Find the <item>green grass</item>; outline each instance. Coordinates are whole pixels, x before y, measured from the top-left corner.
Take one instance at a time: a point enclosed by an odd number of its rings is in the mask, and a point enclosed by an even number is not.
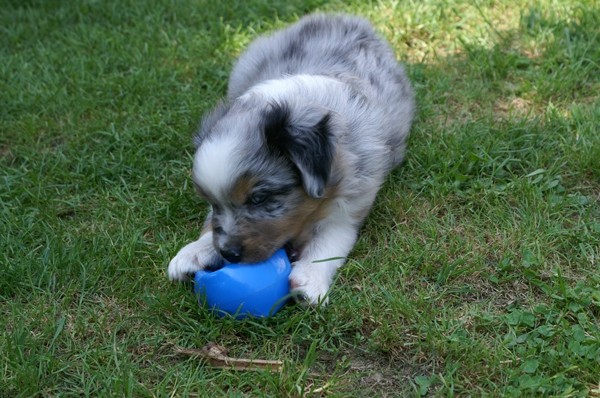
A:
[[[179,1],[32,1],[10,1],[0,9],[0,262],[0,396],[303,396],[600,396],[600,7],[592,0],[487,1],[254,1],[242,2]],[[313,9],[353,12],[369,17],[405,62],[418,94],[419,111],[405,165],[388,178],[357,245],[331,293],[331,306],[317,310],[289,305],[272,319],[239,321],[215,319],[197,305],[189,286],[167,283],[165,265],[183,244],[195,238],[206,211],[189,184],[191,137],[200,117],[225,92],[227,77],[236,56],[256,35],[284,26]],[[228,347],[232,356],[284,360],[282,374],[215,370],[200,361],[175,355],[174,346],[200,348],[211,341]]]

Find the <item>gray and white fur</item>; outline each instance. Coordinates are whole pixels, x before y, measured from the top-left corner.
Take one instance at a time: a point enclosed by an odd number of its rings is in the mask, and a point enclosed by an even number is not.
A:
[[[230,77],[227,98],[205,117],[194,139],[196,150],[193,163],[192,178],[199,194],[211,204],[211,210],[200,238],[181,249],[169,264],[168,272],[170,280],[183,280],[197,270],[222,262],[223,258],[232,262],[252,262],[266,259],[280,247],[286,247],[294,262],[290,280],[290,287],[312,304],[327,302],[327,294],[336,271],[345,261],[356,241],[358,232],[386,175],[402,161],[415,108],[413,91],[406,75],[388,44],[374,32],[368,21],[354,16],[317,14],[305,17],[286,29],[254,41],[240,57]]]

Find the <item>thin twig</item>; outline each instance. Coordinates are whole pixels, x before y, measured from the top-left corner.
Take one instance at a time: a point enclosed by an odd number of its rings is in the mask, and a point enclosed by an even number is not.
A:
[[[176,353],[191,356],[197,356],[205,359],[208,364],[213,367],[225,369],[246,370],[256,371],[257,370],[267,370],[273,372],[281,372],[283,368],[283,362],[278,360],[247,359],[243,358],[233,358],[226,355],[227,351],[225,348],[214,343],[209,343],[201,349],[192,349],[177,347],[174,349]]]

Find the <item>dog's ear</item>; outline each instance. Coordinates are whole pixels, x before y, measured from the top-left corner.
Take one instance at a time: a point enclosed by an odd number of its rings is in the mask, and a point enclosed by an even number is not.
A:
[[[222,101],[218,103],[216,107],[210,112],[205,115],[202,120],[199,130],[194,134],[193,139],[194,148],[198,148],[205,139],[211,133],[212,129],[219,119],[221,119],[229,110],[231,105]]]
[[[272,105],[264,115],[264,132],[267,144],[269,148],[285,156],[295,165],[299,172],[306,192],[312,197],[317,198],[322,197],[330,176],[334,152],[330,127],[330,114],[325,112],[321,109],[307,109],[292,113],[288,105],[279,103]]]

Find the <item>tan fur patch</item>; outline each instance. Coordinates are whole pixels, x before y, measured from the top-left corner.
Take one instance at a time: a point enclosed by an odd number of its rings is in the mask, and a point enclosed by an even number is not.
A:
[[[200,236],[202,236],[206,234],[207,233],[212,232],[213,229],[212,224],[211,222],[207,222],[202,229],[201,232]]]
[[[256,183],[256,181],[254,178],[246,176],[240,176],[236,181],[230,193],[230,197],[233,203],[240,204],[245,203],[247,199],[250,195],[252,189]]]
[[[263,260],[288,242],[291,242],[293,247],[299,251],[313,238],[315,224],[328,216],[329,206],[336,197],[337,187],[327,187],[325,199],[315,199],[305,195],[301,204],[287,214],[277,219],[259,221],[252,224],[240,226],[240,235],[244,237],[242,244],[245,249],[244,260],[250,262]]]

